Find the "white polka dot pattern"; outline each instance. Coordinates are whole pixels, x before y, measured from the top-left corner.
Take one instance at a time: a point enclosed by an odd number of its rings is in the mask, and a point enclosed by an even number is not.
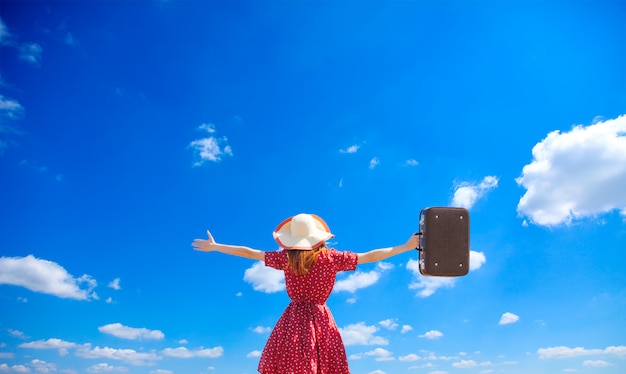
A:
[[[350,252],[341,252],[334,249],[329,249],[326,256],[320,255],[316,264],[311,267],[307,275],[299,276],[291,273],[287,268],[287,255],[285,251],[266,252],[265,257],[265,265],[284,271],[287,292],[292,301],[280,317],[267,342],[260,360],[258,371],[263,374],[350,374],[344,346],[334,318],[325,303],[331,292],[335,282],[337,272],[355,270],[358,258],[357,254]]]

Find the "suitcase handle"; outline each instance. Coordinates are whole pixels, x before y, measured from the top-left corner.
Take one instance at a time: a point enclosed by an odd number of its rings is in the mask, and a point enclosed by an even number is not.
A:
[[[419,242],[418,247],[415,248],[418,252],[422,250],[421,243],[422,243],[422,239],[421,236],[424,234],[421,231],[419,232],[415,232],[414,235],[416,235],[420,237],[418,242]]]

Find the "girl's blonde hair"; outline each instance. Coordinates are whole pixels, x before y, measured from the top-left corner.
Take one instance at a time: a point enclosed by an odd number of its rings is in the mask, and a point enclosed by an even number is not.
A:
[[[308,272],[311,266],[315,264],[320,254],[326,255],[327,251],[326,245],[324,243],[318,247],[311,250],[287,250],[288,262],[288,268],[293,274],[298,275],[306,275]]]

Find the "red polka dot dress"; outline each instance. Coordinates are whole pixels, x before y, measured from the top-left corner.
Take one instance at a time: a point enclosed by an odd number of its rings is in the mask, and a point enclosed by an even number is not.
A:
[[[311,267],[306,275],[295,275],[287,269],[288,263],[286,250],[265,253],[265,265],[285,272],[286,290],[292,300],[276,324],[266,344],[259,363],[258,371],[263,374],[350,374],[344,346],[336,324],[326,302],[332,290],[338,272],[355,270],[358,258],[357,254],[350,252],[342,252],[328,248],[326,256],[320,254],[316,263]]]

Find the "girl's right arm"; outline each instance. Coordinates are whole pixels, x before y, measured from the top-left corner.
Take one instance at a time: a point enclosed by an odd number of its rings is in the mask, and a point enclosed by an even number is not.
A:
[[[192,245],[195,250],[206,252],[215,251],[227,254],[256,260],[264,262],[265,252],[260,250],[249,248],[250,247],[221,244],[216,243],[209,231],[207,229],[208,240],[200,239],[195,239]]]

